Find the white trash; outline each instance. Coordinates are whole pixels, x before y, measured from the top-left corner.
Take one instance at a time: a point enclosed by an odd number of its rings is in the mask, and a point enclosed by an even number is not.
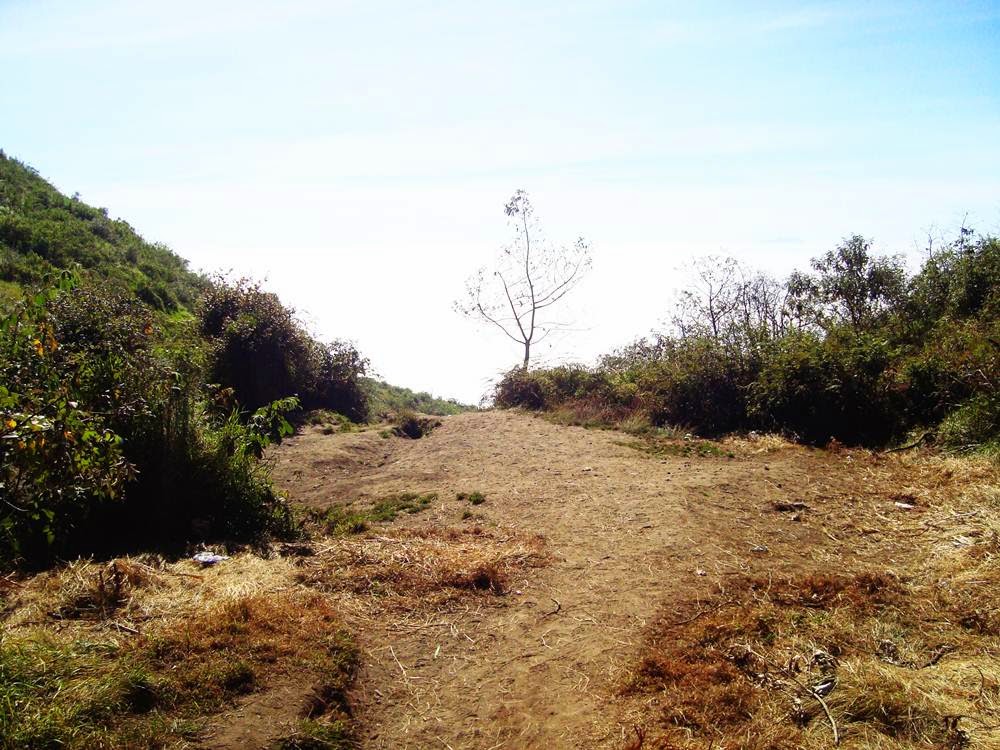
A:
[[[205,566],[209,566],[228,559],[228,556],[218,554],[206,551],[202,551],[192,556],[192,560]]]

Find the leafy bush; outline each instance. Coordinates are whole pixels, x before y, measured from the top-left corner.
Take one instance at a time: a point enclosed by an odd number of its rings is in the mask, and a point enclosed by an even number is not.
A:
[[[232,283],[217,278],[199,302],[198,313],[201,334],[212,342],[209,370],[209,377],[212,381],[232,388],[236,399],[245,408],[252,410],[278,399],[296,394],[307,409],[326,408],[342,413],[355,421],[364,421],[368,415],[367,396],[360,380],[368,364],[354,347],[342,341],[324,345],[313,339],[276,295],[245,279]]]
[[[265,406],[246,419],[233,414],[218,418],[204,405],[198,340],[182,337],[172,341],[161,332],[147,307],[129,295],[82,285],[64,273],[52,290],[30,295],[0,322],[0,487],[5,502],[0,506],[0,558],[42,563],[51,557],[135,548],[150,544],[175,544],[215,536],[251,539],[269,531],[289,530],[287,510],[271,488],[259,459],[266,444],[291,430],[281,414],[298,406],[292,399]]]
[[[685,426],[707,436],[740,429],[778,430],[814,444],[835,438],[845,443],[884,444],[917,429],[938,426],[938,442],[962,447],[994,445],[1000,435],[996,395],[1000,388],[1000,242],[994,237],[977,238],[965,229],[954,243],[933,254],[916,276],[907,281],[899,259],[873,257],[868,242],[856,235],[812,263],[814,274],[794,274],[784,283],[741,268],[734,260],[717,259],[698,265],[693,285],[682,292],[673,334],[640,341],[603,358],[595,368],[568,366],[530,371],[520,368],[507,373],[495,388],[495,405],[549,411],[557,421],[588,426]]]
[[[752,385],[750,410],[755,419],[754,423],[762,428],[784,430],[809,443],[825,443],[832,438],[849,443],[883,443],[893,435],[898,404],[887,373],[894,355],[885,340],[866,335],[838,334],[821,338],[813,334],[791,335],[780,341],[774,356],[767,361],[760,375]]]

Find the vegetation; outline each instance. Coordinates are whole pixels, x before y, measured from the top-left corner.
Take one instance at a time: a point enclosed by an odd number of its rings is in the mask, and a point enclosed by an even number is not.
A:
[[[0,446],[0,478],[5,502],[0,510],[0,554],[4,559],[43,562],[55,556],[98,553],[206,538],[252,541],[264,532],[288,532],[289,515],[269,484],[258,460],[269,441],[291,431],[283,414],[297,407],[295,399],[278,400],[248,415],[235,411],[219,413],[206,401],[202,367],[204,348],[186,326],[165,332],[146,305],[124,293],[80,285],[64,274],[56,287],[28,297],[0,322],[0,410],[3,419]]]
[[[382,497],[369,504],[361,502],[351,502],[344,505],[335,505],[325,509],[310,511],[309,516],[311,521],[318,524],[324,533],[336,535],[355,534],[366,531],[371,523],[394,521],[400,513],[415,514],[425,510],[437,497],[437,493],[421,493],[405,492]]]
[[[579,423],[615,425],[628,421],[656,426],[681,426],[709,437],[737,430],[779,431],[805,442],[823,444],[832,439],[851,444],[880,445],[928,432],[942,444],[962,449],[997,450],[1000,424],[1000,240],[963,231],[954,243],[933,252],[918,274],[908,278],[899,259],[873,256],[868,243],[856,235],[813,263],[812,273],[795,273],[784,283],[739,267],[734,261],[711,259],[698,267],[698,283],[683,293],[673,321],[674,332],[639,341],[604,358],[596,367],[566,366],[539,370],[512,369],[499,383],[494,396],[498,406],[573,413]]]
[[[936,577],[903,579],[877,569],[849,574],[813,573],[782,577],[743,577],[730,581],[712,599],[692,603],[690,616],[664,615],[651,629],[642,657],[622,692],[633,695],[655,694],[658,698],[650,725],[659,737],[646,747],[702,748],[714,736],[738,738],[733,746],[744,750],[829,747],[847,739],[846,745],[861,747],[965,747],[971,743],[968,728],[983,729],[980,717],[988,715],[998,685],[987,677],[998,630],[994,613],[981,607],[981,594],[967,585],[973,571],[987,576],[976,583],[995,589],[996,583],[980,560],[968,559],[962,568],[936,571],[964,582],[943,590]],[[643,747],[643,731],[634,746]]]
[[[367,396],[360,381],[368,363],[353,346],[344,342],[321,343],[314,339],[275,294],[263,290],[260,285],[244,279],[231,283],[216,278],[201,299],[197,308],[200,334],[210,342],[209,377],[211,382],[226,384],[235,400],[248,409],[255,409],[280,398],[295,394],[306,409],[329,409],[340,413],[355,421],[362,421],[368,418]]]
[[[164,246],[147,243],[125,221],[109,219],[107,210],[86,205],[77,196],[65,197],[27,165],[7,156],[0,150],[0,284],[11,284],[0,288],[0,311],[4,306],[3,300],[19,297],[18,287],[41,284],[53,271],[81,267],[86,280],[98,280],[108,288],[135,296],[154,309],[168,312],[192,310],[196,300],[206,285],[205,279],[187,269],[187,262]]]
[[[475,407],[462,404],[453,399],[442,399],[425,392],[415,392],[410,389],[391,385],[383,381],[372,378],[362,378],[362,384],[367,393],[370,415],[374,417],[388,418],[395,413],[408,411],[437,416],[447,416],[471,410]]]
[[[367,363],[354,347],[342,342],[324,344],[315,340],[276,296],[247,281],[207,280],[186,270],[186,264],[167,249],[147,244],[126,225],[76,199],[65,198],[27,167],[0,154],[0,274],[3,281],[0,315],[0,562],[41,565],[57,558],[161,547],[177,549],[198,541],[253,542],[294,531],[288,507],[272,488],[262,456],[267,445],[291,432],[288,417],[301,408],[334,410],[355,421],[368,417],[367,394],[360,381]]]
[[[284,592],[266,596],[243,596],[220,603],[203,612],[154,627],[149,638],[127,641],[60,638],[40,631],[5,638],[0,648],[0,748],[134,748],[161,747],[171,741],[198,739],[204,729],[204,718],[239,697],[268,683],[277,669],[322,676],[324,695],[342,696],[353,678],[358,653],[330,607],[320,595]],[[344,704],[329,700],[312,716],[314,728],[325,727],[346,737]]]

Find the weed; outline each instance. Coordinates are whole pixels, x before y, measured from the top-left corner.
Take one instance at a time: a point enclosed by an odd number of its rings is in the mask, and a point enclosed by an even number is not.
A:
[[[394,520],[401,513],[415,514],[429,507],[430,503],[438,498],[436,493],[427,493],[423,494],[408,492],[382,497],[373,505],[367,515],[373,521],[389,522]]]
[[[480,505],[484,503],[486,499],[485,495],[477,490],[470,493],[460,492],[455,495],[459,501],[467,501],[472,505]]]
[[[296,732],[288,737],[282,738],[271,745],[272,750],[346,750],[357,746],[353,735],[347,722],[340,720],[327,723],[309,719],[301,722]]]
[[[307,514],[308,520],[319,525],[323,532],[332,535],[346,535],[363,533],[373,523],[394,521],[400,513],[415,514],[425,510],[437,497],[436,493],[421,493],[405,492],[382,497],[366,506],[352,502],[345,505],[335,505],[322,510],[311,509]]]

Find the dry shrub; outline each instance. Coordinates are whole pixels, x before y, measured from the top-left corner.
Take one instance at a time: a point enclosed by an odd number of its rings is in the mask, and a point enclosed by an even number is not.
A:
[[[798,447],[795,443],[778,434],[769,433],[752,432],[745,434],[735,434],[727,436],[720,441],[728,449],[740,455],[754,455],[769,454]]]
[[[361,595],[373,595],[386,602],[409,608],[437,605],[465,592],[481,592],[497,595],[506,593],[510,579],[518,571],[541,564],[544,560],[539,539],[500,538],[477,527],[469,529],[448,529],[426,528],[395,532],[389,535],[333,540],[313,558],[304,562],[299,580],[322,590]]]

